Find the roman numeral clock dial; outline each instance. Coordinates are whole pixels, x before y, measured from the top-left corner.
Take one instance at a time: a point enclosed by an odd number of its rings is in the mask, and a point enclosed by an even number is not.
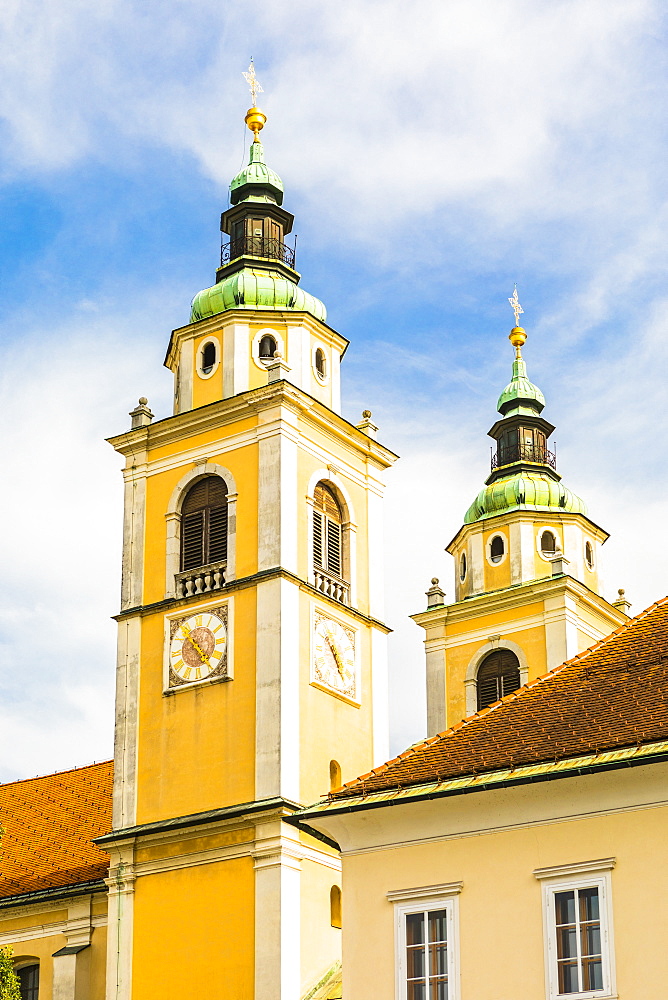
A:
[[[202,612],[171,623],[170,630],[171,636],[169,652],[169,664],[170,686],[191,683],[225,675],[227,662],[227,627],[225,610],[217,608],[215,612]]]
[[[334,620],[319,615],[315,618],[313,649],[314,658],[313,669],[313,677],[316,682],[348,698],[356,699],[355,643],[355,633]]]

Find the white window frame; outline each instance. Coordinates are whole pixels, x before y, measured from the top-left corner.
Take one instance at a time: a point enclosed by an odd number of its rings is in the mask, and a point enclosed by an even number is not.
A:
[[[407,1000],[406,933],[406,915],[441,909],[446,910],[448,973],[448,1000],[460,1000],[459,937],[459,894],[462,888],[462,883],[458,882],[449,884],[388,892],[387,898],[394,903],[396,1000]]]
[[[617,997],[612,912],[611,872],[616,860],[612,859],[536,870],[533,875],[542,882],[546,992],[548,1000],[607,1000]],[[563,994],[559,993],[558,978],[555,896],[557,892],[570,891],[596,887],[599,892],[599,909],[600,917],[603,988],[599,990]]]

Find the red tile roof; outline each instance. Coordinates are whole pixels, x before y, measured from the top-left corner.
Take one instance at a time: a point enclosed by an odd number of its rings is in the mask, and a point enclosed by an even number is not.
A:
[[[387,791],[505,768],[571,758],[584,754],[668,739],[668,597],[656,603],[603,640],[547,674],[437,736],[415,745],[396,758],[329,794],[331,801],[373,792]]]
[[[0,825],[4,831],[0,836],[0,899],[8,897],[102,879],[108,874],[109,856],[90,841],[111,829],[111,814],[113,761],[107,761],[51,775],[0,785]]]

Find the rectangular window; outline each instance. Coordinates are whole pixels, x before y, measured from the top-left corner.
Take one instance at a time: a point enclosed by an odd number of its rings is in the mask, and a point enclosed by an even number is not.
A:
[[[456,907],[457,895],[418,898],[413,901],[406,899],[408,893],[396,893],[402,901],[395,906],[397,945],[397,1000],[458,1000],[457,974]],[[455,892],[459,892],[461,884],[457,884]],[[391,898],[396,894],[387,894]]]
[[[549,1000],[572,997],[582,1000],[614,996],[614,958],[612,944],[612,922],[609,872],[593,869],[591,875],[586,875],[585,865],[573,865],[560,870],[566,876],[569,868],[577,870],[578,878],[556,877],[550,878],[550,869],[545,869],[535,873],[543,882],[546,942],[546,970]]]

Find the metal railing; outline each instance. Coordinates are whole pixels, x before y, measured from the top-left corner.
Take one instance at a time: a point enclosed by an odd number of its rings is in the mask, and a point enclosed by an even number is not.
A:
[[[500,448],[491,457],[491,470],[520,461],[532,462],[547,465],[556,470],[556,453],[550,451],[546,448],[529,444],[521,444],[510,447]]]
[[[349,604],[349,593],[350,589],[349,584],[329,574],[323,570],[316,568],[314,572],[316,590],[326,595],[343,604]]]
[[[187,597],[219,590],[225,585],[226,560],[176,574],[175,579],[175,588],[177,597]]]
[[[221,266],[238,257],[246,255],[281,261],[293,269],[295,264],[295,249],[288,246],[277,239],[254,236],[243,236],[221,246]]]

